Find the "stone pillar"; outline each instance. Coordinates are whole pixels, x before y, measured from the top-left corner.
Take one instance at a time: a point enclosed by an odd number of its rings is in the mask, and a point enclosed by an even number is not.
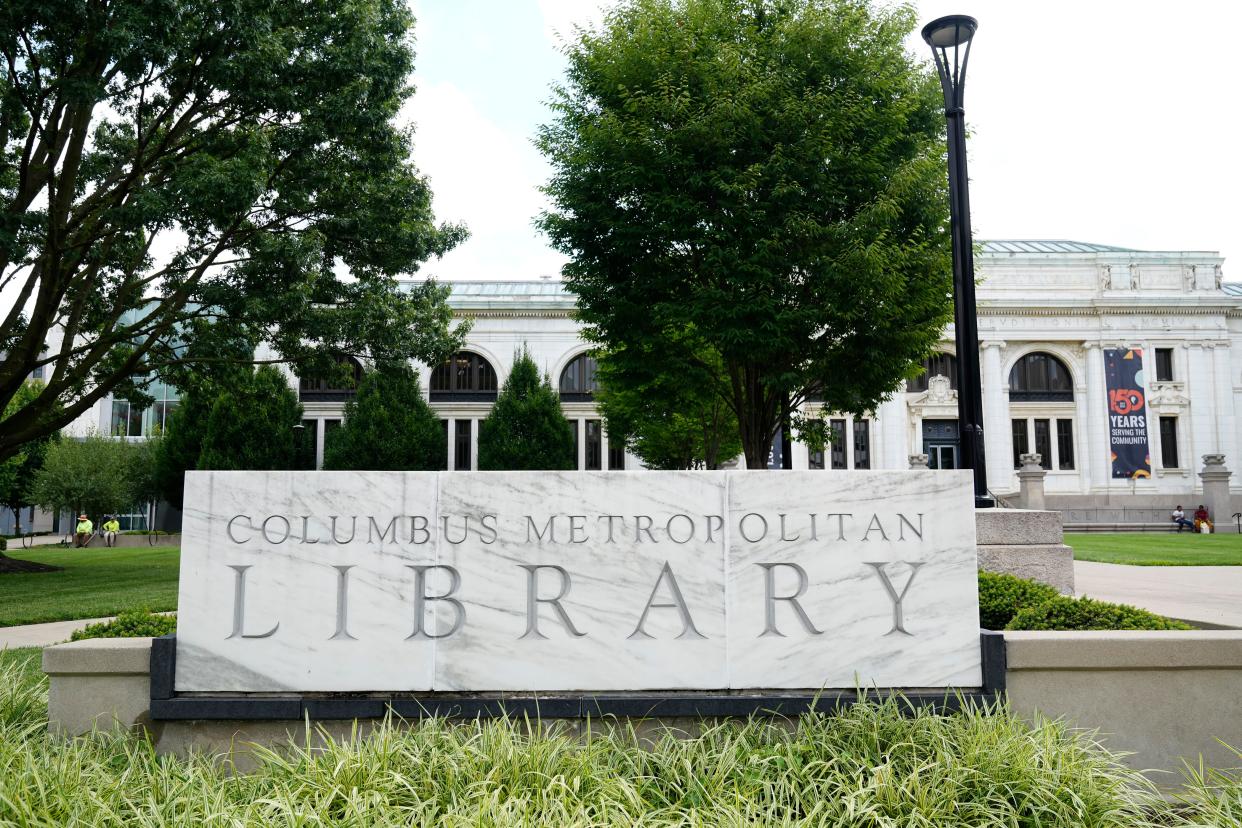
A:
[[[1021,467],[1017,473],[1020,489],[1019,498],[1020,508],[1031,510],[1041,510],[1045,509],[1044,484],[1046,471],[1040,464],[1043,457],[1037,453],[1025,453],[1020,456]]]
[[[1002,371],[1001,350],[1005,342],[994,340],[989,340],[982,343],[982,370],[983,418],[987,474],[990,486],[994,491],[1008,491],[1011,484],[1012,439],[1005,393],[1007,383]]]
[[[1086,438],[1087,457],[1084,461],[1089,464],[1091,481],[1098,489],[1107,489],[1111,483],[1110,453],[1107,424],[1107,399],[1104,362],[1101,342],[1084,342],[1087,353],[1087,390],[1088,404],[1085,421],[1082,425]]]
[[[929,456],[926,454],[910,454],[908,458],[909,466],[910,470],[925,470],[929,469]]]
[[[1217,342],[1212,352],[1215,377],[1214,383],[1216,394],[1214,413],[1218,438],[1218,451],[1228,457],[1236,457],[1234,397],[1231,366],[1231,347],[1228,341]]]
[[[1236,524],[1233,517],[1233,510],[1229,493],[1229,480],[1232,473],[1225,467],[1225,456],[1221,454],[1207,454],[1202,457],[1204,470],[1199,473],[1203,488],[1203,501],[1208,510],[1210,518],[1214,525],[1214,533],[1236,533]]]
[[[455,471],[456,420],[454,417],[447,417],[447,458],[446,469],[450,471]]]

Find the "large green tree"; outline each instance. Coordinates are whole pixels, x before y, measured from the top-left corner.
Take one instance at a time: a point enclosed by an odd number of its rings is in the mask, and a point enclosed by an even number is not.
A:
[[[203,434],[197,465],[197,469],[230,470],[286,470],[298,468],[299,447],[297,426],[301,423],[302,408],[286,377],[274,366],[264,365],[258,368],[248,380],[238,386],[224,390],[212,403]]]
[[[667,337],[676,347],[676,354],[693,353],[696,361],[679,365],[679,372],[667,371],[667,361],[657,348],[659,342],[647,341],[643,358],[619,357],[612,350],[597,353],[597,374],[600,387],[594,397],[607,423],[610,441],[620,440],[650,468],[663,469],[719,468],[721,463],[733,459],[741,452],[736,416],[728,404],[728,378],[719,355],[708,346],[687,342],[688,332]]]
[[[324,448],[324,469],[385,470],[437,470],[445,467],[447,446],[441,423],[422,395],[418,373],[405,364],[380,364],[364,376],[353,399],[346,404],[342,425],[330,434]]]
[[[176,367],[202,368],[202,359],[180,345],[184,342],[245,339],[303,371],[326,369],[334,352],[369,358],[417,359],[434,364],[458,345],[444,288],[428,282],[403,291],[394,279],[460,242],[464,229],[434,223],[429,186],[410,160],[412,137],[394,121],[411,90],[412,16],[405,0],[44,0],[0,3],[0,286],[14,302],[0,317],[0,410],[5,410],[33,368],[46,367],[47,383],[39,397],[0,420],[0,459],[15,455],[31,439],[56,431],[111,393],[134,400],[152,375],[177,382]]]
[[[516,354],[512,368],[487,418],[481,422],[478,440],[478,466],[480,470],[570,470],[576,467],[574,452],[574,427],[565,417],[561,409],[559,396],[547,375],[541,375],[536,364],[528,352],[524,350]]]
[[[626,0],[595,30],[580,31],[567,45],[568,75],[553,97],[554,118],[539,133],[539,145],[554,169],[546,190],[554,206],[539,222],[556,247],[572,259],[563,271],[590,337],[608,349],[615,366],[659,349],[670,373],[701,362],[694,348],[674,338],[692,327],[724,362],[727,401],[737,419],[748,467],[762,468],[784,412],[817,394],[828,411],[864,413],[890,394],[932,348],[951,317],[951,277],[941,92],[930,68],[907,53],[902,43],[915,25],[914,9],[855,0]],[[804,435],[822,434],[822,421],[794,423]]]

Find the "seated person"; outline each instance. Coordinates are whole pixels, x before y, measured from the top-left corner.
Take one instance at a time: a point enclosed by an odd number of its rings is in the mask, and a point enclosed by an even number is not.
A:
[[[118,532],[120,528],[119,523],[115,516],[109,516],[102,526],[102,528],[106,547],[115,547]]]
[[[1190,528],[1194,529],[1194,525],[1190,520],[1186,519],[1182,506],[1179,504],[1172,513],[1171,519],[1177,526],[1178,534],[1185,528]]]
[[[75,531],[75,547],[81,547],[86,546],[90,541],[93,531],[93,524],[85,513],[79,516]]]
[[[1194,515],[1194,526],[1196,531],[1203,531],[1204,526],[1209,532],[1213,526],[1209,518],[1209,514],[1205,506],[1200,504]]]

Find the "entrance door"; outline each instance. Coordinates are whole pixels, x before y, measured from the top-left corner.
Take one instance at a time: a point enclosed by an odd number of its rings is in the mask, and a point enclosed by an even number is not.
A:
[[[956,419],[946,419],[942,420],[926,419],[923,422],[923,452],[928,455],[928,466],[933,469],[955,469],[959,467],[958,423]]]

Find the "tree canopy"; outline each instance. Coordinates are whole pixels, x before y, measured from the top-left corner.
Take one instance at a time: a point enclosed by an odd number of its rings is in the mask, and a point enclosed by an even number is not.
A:
[[[43,466],[35,475],[32,487],[32,497],[37,505],[51,511],[71,510],[74,514],[87,513],[97,524],[103,515],[127,512],[132,508],[141,505],[144,499],[143,482],[144,471],[138,465],[146,461],[146,453],[127,441],[93,434],[81,439],[64,439],[49,445]]]
[[[437,362],[459,346],[464,328],[451,332],[446,289],[427,281],[403,290],[394,279],[461,242],[464,228],[434,222],[429,185],[410,160],[412,136],[394,120],[412,90],[412,16],[404,0],[115,0],[0,3],[0,284],[15,300],[0,322],[0,408],[6,408],[32,370],[43,366],[48,381],[40,396],[0,420],[0,459],[12,456],[28,441],[62,428],[110,393],[139,402],[143,383],[155,375],[181,386],[176,368],[208,364],[183,343],[239,340],[264,351],[296,364],[298,373],[329,368],[332,354]]]
[[[478,440],[478,469],[483,470],[570,470],[576,467],[574,452],[574,426],[564,417],[558,392],[553,388],[549,377],[541,374],[530,353],[524,350],[515,355],[513,366],[487,418],[481,422]]]
[[[418,373],[406,364],[386,363],[365,374],[353,399],[346,403],[342,425],[329,435],[324,448],[324,469],[387,470],[439,470],[446,466],[447,446],[441,423],[422,395]]]
[[[951,276],[943,113],[939,85],[930,67],[905,52],[904,41],[916,22],[910,6],[882,7],[863,0],[624,0],[596,30],[579,31],[565,48],[570,67],[552,102],[554,118],[540,130],[538,144],[554,169],[546,190],[554,206],[539,219],[554,246],[571,257],[563,272],[590,338],[608,350],[616,379],[645,375],[643,360],[655,348],[671,373],[703,363],[694,344],[677,339],[692,329],[721,361],[727,381],[720,392],[737,419],[748,466],[762,468],[784,412],[817,395],[827,411],[865,413],[893,392],[933,347],[951,317]],[[803,434],[823,434],[820,420],[799,423]]]

